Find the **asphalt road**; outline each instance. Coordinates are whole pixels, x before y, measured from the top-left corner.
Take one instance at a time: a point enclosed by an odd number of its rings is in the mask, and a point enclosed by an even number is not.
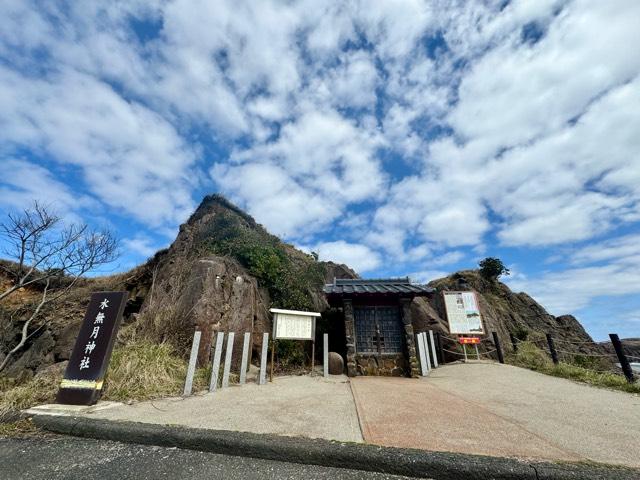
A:
[[[51,480],[98,479],[102,480],[147,479],[248,479],[349,479],[401,480],[406,477],[343,469],[257,459],[170,448],[129,444],[109,441],[57,436],[42,438],[0,439],[0,480]]]

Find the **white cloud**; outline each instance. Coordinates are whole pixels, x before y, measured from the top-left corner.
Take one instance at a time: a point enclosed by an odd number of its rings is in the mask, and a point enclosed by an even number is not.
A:
[[[342,240],[322,243],[316,245],[314,250],[318,252],[320,260],[329,260],[338,263],[346,264],[352,268],[358,273],[362,273],[376,269],[381,265],[381,259],[379,255],[365,245],[349,243]]]
[[[139,234],[132,238],[127,238],[122,241],[123,248],[128,251],[132,251],[144,257],[149,257],[153,255],[158,249],[158,247],[153,240],[148,237],[144,235]]]

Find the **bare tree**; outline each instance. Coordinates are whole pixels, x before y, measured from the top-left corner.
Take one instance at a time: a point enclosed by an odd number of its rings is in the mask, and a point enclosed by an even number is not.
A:
[[[0,224],[0,236],[4,241],[4,253],[12,262],[0,263],[0,268],[11,278],[11,283],[4,291],[0,291],[0,301],[17,291],[29,285],[43,289],[39,299],[23,325],[19,342],[16,346],[10,349],[0,364],[0,372],[7,366],[12,356],[24,346],[29,339],[46,326],[46,322],[29,334],[29,327],[41,312],[45,304],[54,302],[68,292],[82,276],[99,266],[113,261],[117,256],[117,240],[109,230],[98,231],[90,230],[86,224],[72,224],[64,225],[60,218],[47,207],[35,201],[33,206],[17,214],[9,214],[6,222]]]

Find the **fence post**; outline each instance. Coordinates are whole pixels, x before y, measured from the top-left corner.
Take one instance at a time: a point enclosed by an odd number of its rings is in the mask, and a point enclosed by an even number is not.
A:
[[[516,353],[518,352],[517,341],[513,334],[511,333],[509,333],[509,334],[513,349],[513,352]]]
[[[621,342],[617,334],[609,334],[611,341],[621,365],[622,370],[626,378],[629,383],[633,383],[635,380],[633,372],[626,356],[624,353]]]
[[[546,336],[548,345],[552,359],[553,363],[557,365],[559,362],[557,352],[552,338],[551,335],[547,333]]]
[[[246,332],[244,335],[244,340],[243,345],[241,365],[239,382],[242,386],[246,381],[246,373],[249,355],[250,333]]]
[[[212,364],[212,369],[211,373],[209,391],[214,392],[217,388],[221,360],[222,348],[223,350],[224,336],[225,336],[224,332],[218,332],[216,336],[216,343],[214,353],[214,358]]]
[[[503,353],[500,341],[497,332],[493,331],[492,334],[499,362],[504,365],[504,360]]]
[[[183,394],[185,396],[191,395],[194,374],[195,372],[198,353],[201,336],[201,331],[195,331],[190,356]]]
[[[263,335],[261,355],[260,368],[259,380],[258,384],[263,386],[266,382],[266,374],[267,362],[268,348],[269,334],[265,332]]]
[[[234,344],[234,340],[235,332],[229,332],[227,336],[227,342],[225,356],[225,361],[223,371],[222,388],[227,388],[229,385],[229,379],[232,360],[232,355]]]
[[[329,352],[328,351],[328,334],[326,333],[324,334],[323,335],[323,374],[324,378],[328,378],[329,374],[328,363]]]
[[[436,339],[437,351],[439,363],[444,364],[444,357],[442,344],[442,340],[440,332],[436,332]]]
[[[438,360],[436,351],[436,347],[434,337],[433,331],[429,329],[428,334],[429,332],[429,337],[432,354],[432,359],[434,368],[438,368]]]

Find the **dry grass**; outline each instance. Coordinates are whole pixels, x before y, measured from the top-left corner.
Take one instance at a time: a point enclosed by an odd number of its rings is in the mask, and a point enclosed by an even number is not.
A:
[[[187,370],[187,361],[179,356],[172,345],[168,343],[155,344],[148,341],[136,341],[119,347],[114,350],[110,365],[103,396],[104,400],[123,401],[134,400],[139,401],[182,394]],[[194,392],[204,389],[208,386],[210,375],[210,368],[201,368],[196,370],[193,385]]]
[[[609,372],[598,371],[579,365],[563,362],[555,366],[547,354],[530,342],[523,342],[519,344],[517,354],[511,355],[509,359],[509,363],[553,376],[569,379],[590,385],[624,391],[630,393],[640,393],[640,384],[637,382],[633,384],[628,383],[624,376]]]
[[[106,400],[123,401],[133,400],[138,401],[170,396],[182,395],[188,362],[177,354],[173,347],[166,343],[157,344],[141,341],[124,345],[114,350],[110,365],[102,398]],[[19,417],[19,412],[35,405],[50,403],[54,401],[63,373],[62,368],[46,370],[25,383],[15,386],[9,381],[5,382],[3,391],[0,391],[0,423],[16,421]],[[196,370],[193,389],[196,392],[207,388],[210,376],[210,369],[204,368]]]
[[[15,420],[20,410],[26,409],[38,404],[51,403],[55,398],[63,373],[61,369],[55,370],[47,370],[37,375],[32,379],[20,385],[5,390],[0,393],[0,423]]]

